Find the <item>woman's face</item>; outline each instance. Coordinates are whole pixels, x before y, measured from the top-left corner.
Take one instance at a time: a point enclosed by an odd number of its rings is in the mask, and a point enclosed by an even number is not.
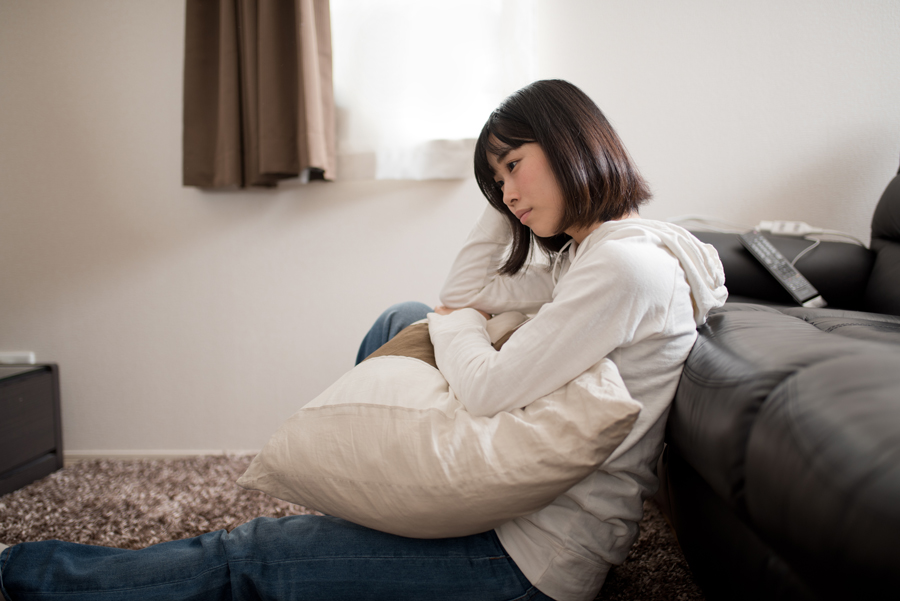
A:
[[[503,202],[514,215],[536,235],[540,237],[550,237],[559,233],[559,226],[562,220],[564,203],[561,189],[544,152],[538,143],[526,143],[519,147],[508,151],[500,155],[488,155],[488,161],[494,171],[494,178],[502,192]]]

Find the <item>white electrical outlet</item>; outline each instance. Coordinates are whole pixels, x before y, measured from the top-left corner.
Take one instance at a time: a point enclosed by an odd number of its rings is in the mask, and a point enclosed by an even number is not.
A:
[[[36,361],[35,353],[27,351],[9,351],[7,352],[0,352],[0,364],[34,364]]]

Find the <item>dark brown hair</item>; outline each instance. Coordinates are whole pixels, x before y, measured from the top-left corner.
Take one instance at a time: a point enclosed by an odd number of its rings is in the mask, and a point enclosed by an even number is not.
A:
[[[569,238],[563,231],[572,227],[586,227],[598,222],[622,218],[650,199],[651,193],[612,126],[592,100],[573,84],[560,80],[544,80],[535,82],[512,94],[490,115],[479,136],[474,154],[475,176],[480,189],[492,206],[506,216],[513,230],[512,248],[499,273],[510,275],[520,272],[531,252],[533,240],[550,256],[559,251]],[[563,217],[556,235],[549,237],[536,236],[504,205],[502,192],[496,184],[494,171],[488,162],[488,155],[500,156],[527,143],[538,143],[546,155],[564,198]]]

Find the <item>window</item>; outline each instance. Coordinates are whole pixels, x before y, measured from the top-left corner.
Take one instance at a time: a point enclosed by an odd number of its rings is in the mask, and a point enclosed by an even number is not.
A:
[[[471,156],[475,139],[490,112],[508,95],[532,80],[534,58],[532,35],[534,6],[531,0],[331,0],[334,77],[340,179],[429,179],[467,177],[471,174]]]

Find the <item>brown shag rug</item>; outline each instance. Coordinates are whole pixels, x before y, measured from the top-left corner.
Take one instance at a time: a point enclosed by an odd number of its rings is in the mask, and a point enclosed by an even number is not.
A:
[[[10,545],[25,541],[57,539],[81,543],[132,549],[221,529],[228,530],[259,516],[277,517],[317,513],[235,485],[253,457],[229,455],[160,460],[95,460],[74,464],[24,488],[0,498],[0,542]],[[606,601],[703,600],[703,595],[692,579],[690,571],[671,530],[654,503],[647,501],[639,539],[626,562],[612,570],[598,599]]]

